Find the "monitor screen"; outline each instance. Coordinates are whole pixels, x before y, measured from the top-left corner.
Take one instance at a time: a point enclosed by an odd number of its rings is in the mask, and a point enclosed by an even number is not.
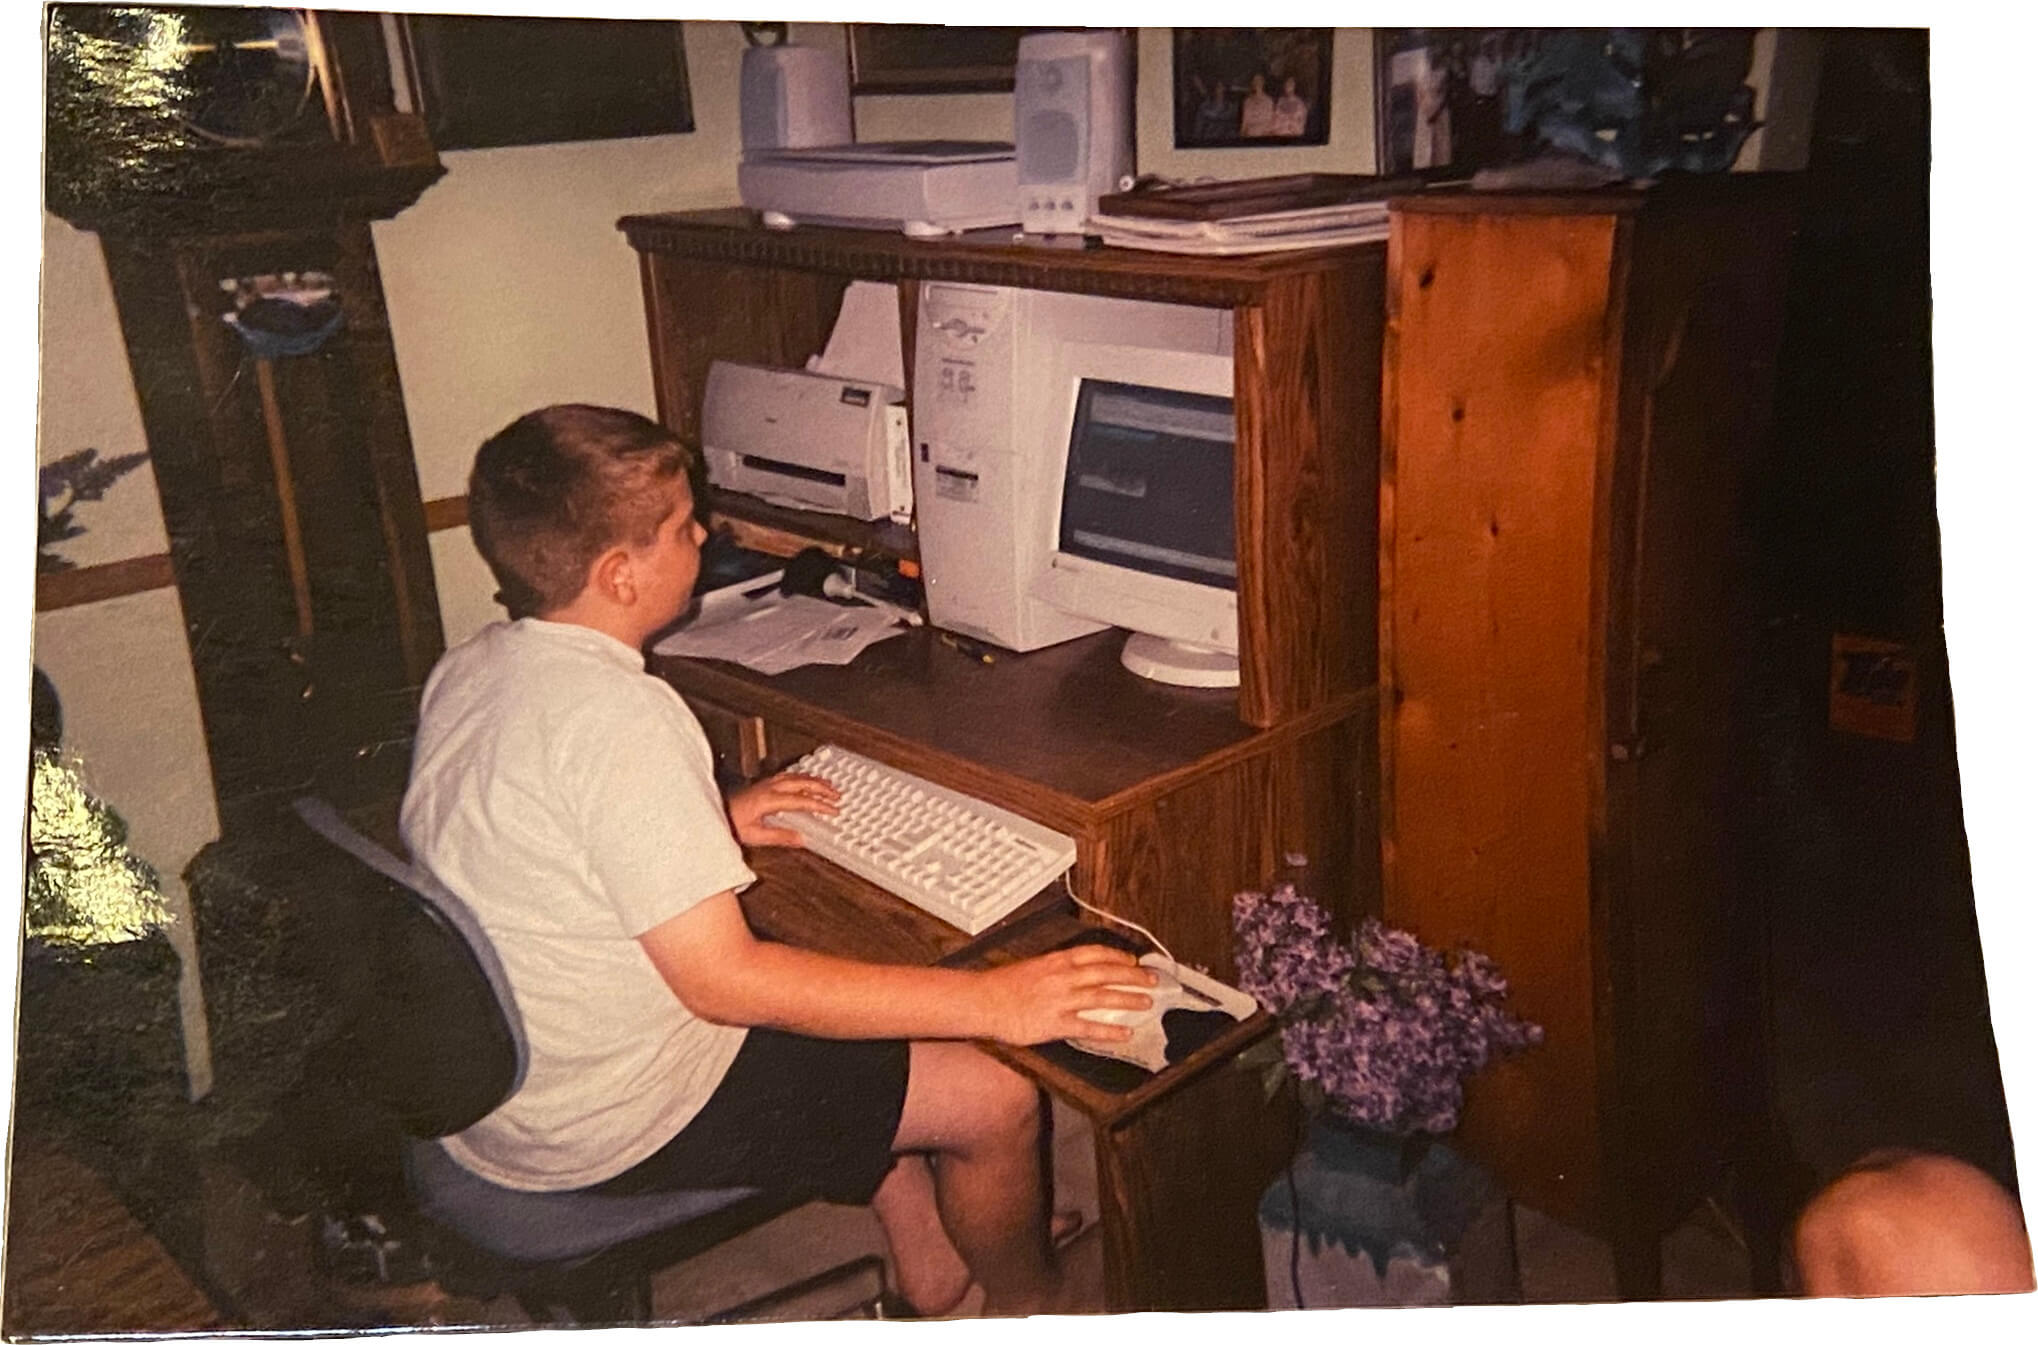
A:
[[[1137,674],[1188,686],[1237,686],[1238,619],[1235,520],[1233,364],[1228,351],[1186,339],[1174,344],[1122,345],[1069,341],[1057,346],[1042,376],[1045,414],[1041,418],[1038,536],[1049,552],[1032,570],[1029,592],[1058,611],[1128,631],[1121,661]]]
[[[1236,588],[1233,499],[1234,418],[1231,398],[1085,377],[1080,380],[1070,434],[1059,525],[1058,551],[1157,576],[1228,590]]]

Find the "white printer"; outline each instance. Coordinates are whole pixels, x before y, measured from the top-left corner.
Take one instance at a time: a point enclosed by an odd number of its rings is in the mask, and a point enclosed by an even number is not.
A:
[[[890,518],[904,522],[912,516],[912,472],[903,389],[885,383],[715,360],[706,381],[702,418],[702,445],[710,480],[716,485],[792,507],[841,514],[863,520]]]

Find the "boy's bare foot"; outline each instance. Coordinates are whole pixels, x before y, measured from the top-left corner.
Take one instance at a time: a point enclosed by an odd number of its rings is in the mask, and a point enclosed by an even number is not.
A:
[[[1103,1240],[1098,1234],[1100,1225],[1079,1226],[1073,1234],[1057,1241],[1053,1282],[1041,1296],[1030,1301],[1003,1303],[986,1298],[980,1314],[986,1317],[1009,1316],[1094,1314],[1104,1311]],[[1057,1216],[1056,1225],[1061,1226],[1062,1220]]]
[[[917,1316],[929,1318],[945,1317],[957,1312],[968,1298],[974,1283],[959,1257],[947,1256],[917,1257],[895,1263],[899,1294]],[[1051,1242],[1058,1249],[1086,1234],[1090,1226],[1081,1210],[1065,1209],[1054,1212],[1050,1226]]]
[[[1079,1220],[1078,1226],[1068,1238],[1056,1240],[1056,1259],[1061,1281],[1058,1291],[1041,1311],[1046,1313],[1075,1314],[1101,1313],[1105,1310],[1104,1241],[1099,1224],[1081,1225]]]
[[[923,1318],[939,1318],[955,1313],[975,1283],[958,1256],[949,1263],[930,1265],[923,1261],[895,1260],[895,1270],[898,1280],[898,1291],[915,1316]]]

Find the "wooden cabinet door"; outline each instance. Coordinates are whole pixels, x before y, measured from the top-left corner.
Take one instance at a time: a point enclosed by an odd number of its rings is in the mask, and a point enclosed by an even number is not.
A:
[[[1604,540],[1605,429],[1612,406],[1608,321],[1622,222],[1612,215],[1396,214],[1390,248],[1388,395],[1384,422],[1381,550],[1384,917],[1442,948],[1466,943],[1493,956],[1512,982],[1517,1010],[1547,1030],[1541,1048],[1487,1070],[1474,1081],[1461,1134],[1518,1194],[1559,1217],[1586,1218],[1598,1201],[1602,1048],[1595,998],[1601,967],[1591,865],[1603,801],[1599,550]]]
[[[1392,235],[1382,484],[1381,607],[1383,905],[1388,919],[1443,947],[1465,942],[1495,957],[1512,984],[1517,1009],[1546,1028],[1544,1045],[1475,1078],[1461,1135],[1530,1204],[1613,1239],[1624,1293],[1649,1293],[1656,1282],[1655,1241],[1708,1188],[1759,1124],[1765,1086],[1759,1017],[1759,922],[1745,897],[1735,847],[1746,802],[1748,647],[1746,483],[1764,436],[1790,220],[1787,186],[1767,181],[1693,184],[1633,195],[1424,203],[1396,212]]]

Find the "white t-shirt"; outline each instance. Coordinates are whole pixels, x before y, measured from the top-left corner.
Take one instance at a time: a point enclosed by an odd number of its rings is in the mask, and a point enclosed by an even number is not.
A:
[[[491,625],[444,656],[427,682],[400,827],[415,860],[470,906],[494,945],[519,1009],[530,1052],[525,1082],[497,1111],[444,1143],[456,1161],[500,1185],[529,1190],[567,1190],[606,1180],[648,1157],[692,1120],[717,1086],[745,1037],[745,1029],[708,1023],[690,1013],[657,972],[636,937],[714,895],[755,881],[730,830],[714,779],[711,751],[697,720],[672,688],[644,671],[641,654],[604,634],[578,625],[528,619]]]

